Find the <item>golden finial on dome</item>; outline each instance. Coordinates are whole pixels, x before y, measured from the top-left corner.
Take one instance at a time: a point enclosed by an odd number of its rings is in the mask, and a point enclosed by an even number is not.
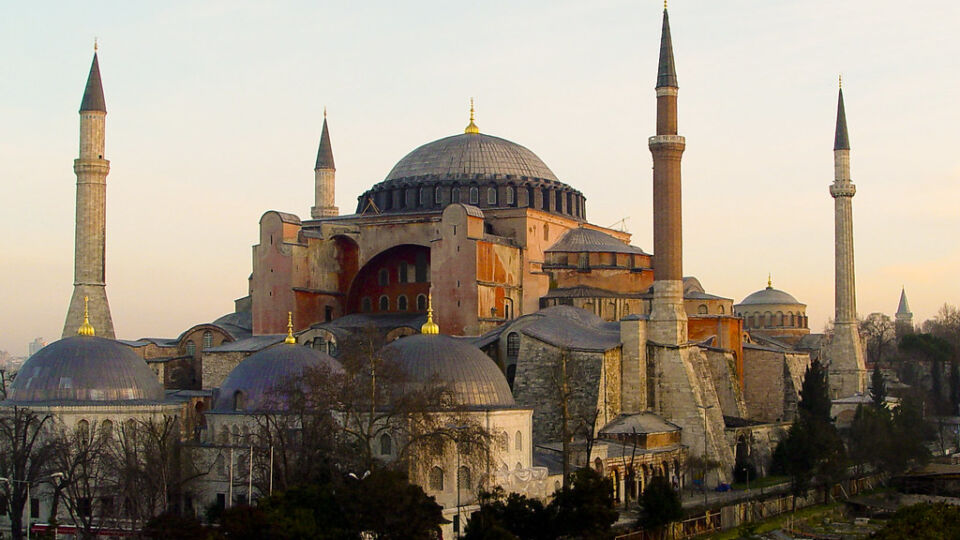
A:
[[[474,115],[475,111],[474,106],[474,102],[473,98],[470,98],[470,110],[469,123],[463,132],[466,134],[479,134],[479,128],[475,123],[475,119]]]
[[[768,281],[767,288],[772,288],[772,276],[769,272],[768,274]]]
[[[288,323],[287,327],[288,331],[286,338],[284,339],[284,343],[289,344],[295,344],[297,343],[296,339],[293,334],[292,313],[288,311]]]
[[[78,329],[77,334],[83,336],[95,336],[95,331],[94,327],[90,324],[89,320],[88,303],[88,297],[84,295],[84,318],[83,322]]]
[[[439,334],[439,327],[433,320],[432,297],[432,293],[428,295],[428,304],[427,321],[422,325],[421,330],[421,334]]]
[[[325,120],[327,117],[327,108],[328,107],[324,106],[323,111],[323,116]]]
[[[96,53],[98,50],[98,38],[95,37],[94,44],[94,52]]]
[[[667,8],[667,0],[664,0],[664,9],[666,12]]]
[[[838,75],[838,86],[841,90],[842,89],[842,73]]]

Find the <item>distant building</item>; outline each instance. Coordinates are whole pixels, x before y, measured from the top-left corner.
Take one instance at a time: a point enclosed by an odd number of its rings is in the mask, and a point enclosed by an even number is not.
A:
[[[48,344],[41,338],[43,337],[38,337],[28,344],[28,357],[31,357],[42,348]]]

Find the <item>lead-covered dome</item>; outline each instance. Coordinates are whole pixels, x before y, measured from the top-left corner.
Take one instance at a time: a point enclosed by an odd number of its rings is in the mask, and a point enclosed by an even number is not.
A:
[[[254,412],[281,406],[271,402],[270,392],[280,384],[302,375],[307,369],[324,367],[335,373],[343,372],[342,366],[333,358],[327,354],[301,345],[286,343],[281,343],[249,356],[237,365],[224,380],[220,388],[213,410],[219,412]]]
[[[772,304],[801,304],[797,299],[790,294],[784,291],[772,288],[772,285],[766,288],[755,292],[747,296],[739,305]]]
[[[580,192],[559,181],[556,176],[538,156],[525,147],[505,139],[468,130],[467,133],[446,137],[423,145],[410,152],[394,166],[383,181],[377,184],[358,198],[357,213],[390,213],[432,211],[441,210],[451,203],[462,203],[484,208],[528,207],[580,219],[585,217],[584,198]]]
[[[476,408],[514,407],[515,402],[505,377],[495,363],[478,348],[464,341],[440,334],[418,334],[395,340],[382,349],[384,358],[396,362],[407,378],[402,384],[407,387],[418,388],[432,381],[448,386],[454,393],[459,405]]]
[[[20,369],[9,390],[8,401],[17,403],[40,402],[163,401],[165,391],[154,373],[128,346],[114,340],[91,336],[74,336],[59,340],[46,346],[29,358]]]

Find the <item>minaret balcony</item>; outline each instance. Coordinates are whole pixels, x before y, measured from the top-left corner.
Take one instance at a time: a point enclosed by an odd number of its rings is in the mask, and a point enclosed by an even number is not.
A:
[[[834,198],[843,197],[853,197],[856,192],[856,188],[854,184],[848,182],[846,183],[835,183],[830,186],[830,193]]]
[[[652,149],[656,147],[665,148],[673,148],[679,150],[683,150],[685,147],[685,137],[678,135],[655,135],[648,138],[648,146]]]

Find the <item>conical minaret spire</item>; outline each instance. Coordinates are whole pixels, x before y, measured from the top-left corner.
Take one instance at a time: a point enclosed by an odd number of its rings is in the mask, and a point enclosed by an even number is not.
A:
[[[654,251],[654,297],[651,309],[651,339],[659,343],[670,344],[686,343],[687,337],[687,321],[683,305],[682,262],[681,156],[685,148],[685,138],[678,135],[677,110],[678,86],[670,31],[668,11],[664,7],[663,19],[656,88],[657,102],[657,114],[656,135],[649,139],[648,144],[653,157]]]
[[[851,182],[850,167],[850,147],[842,89],[839,89],[834,145],[834,181],[829,190],[835,202],[835,321],[834,334],[830,348],[828,371],[832,398],[845,397],[866,391],[866,372],[856,316],[856,296],[854,262],[852,200],[856,192],[856,186]]]
[[[335,203],[335,167],[327,120],[326,108],[324,110],[324,118],[315,167],[315,204],[311,209],[311,217],[315,219],[340,215]]]
[[[85,299],[89,298],[90,309],[87,318],[87,326],[92,325],[100,336],[114,339],[115,335],[105,289],[105,212],[106,178],[109,172],[109,161],[104,159],[106,110],[97,52],[93,57],[80,108],[80,146],[79,157],[74,162],[74,170],[77,178],[75,248],[75,266],[74,289],[64,326],[63,337],[75,335],[84,325]]]

